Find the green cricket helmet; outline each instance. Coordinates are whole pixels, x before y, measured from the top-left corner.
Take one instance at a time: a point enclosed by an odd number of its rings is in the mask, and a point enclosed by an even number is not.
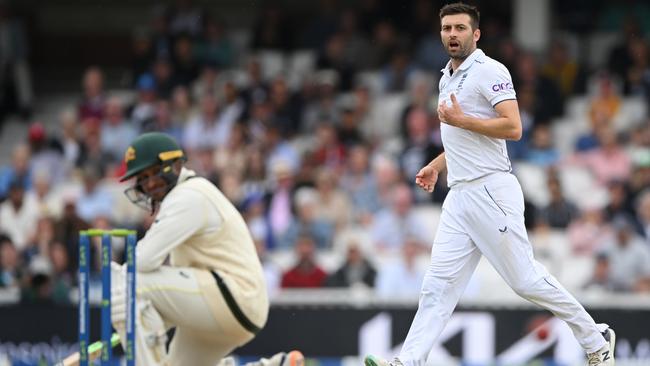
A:
[[[155,176],[163,179],[166,183],[164,190],[164,194],[170,191],[176,184],[178,180],[178,176],[172,167],[173,163],[179,160],[185,160],[185,156],[182,150],[176,141],[170,136],[166,134],[158,132],[150,132],[141,135],[132,142],[125,152],[124,159],[126,165],[127,171],[120,179],[121,182],[135,177],[145,170],[155,166],[160,166],[160,169]],[[132,202],[142,207],[154,210],[156,205],[162,199],[154,199],[150,194],[146,193],[143,187],[143,181],[137,180],[134,185],[124,192]]]

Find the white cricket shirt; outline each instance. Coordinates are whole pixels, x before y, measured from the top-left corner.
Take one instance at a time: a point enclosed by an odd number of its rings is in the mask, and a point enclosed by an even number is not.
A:
[[[439,103],[444,102],[451,106],[450,94],[454,93],[464,113],[471,116],[482,119],[494,118],[498,116],[494,106],[502,101],[516,99],[516,95],[510,74],[506,67],[499,62],[485,55],[482,50],[478,49],[468,56],[458,69],[451,74],[451,62],[448,62],[445,68],[441,70],[443,74],[439,83]],[[478,133],[441,123],[441,136],[445,152],[448,174],[447,178],[449,187],[453,187],[456,183],[471,181],[495,172],[511,172],[511,166],[504,139],[492,138]]]

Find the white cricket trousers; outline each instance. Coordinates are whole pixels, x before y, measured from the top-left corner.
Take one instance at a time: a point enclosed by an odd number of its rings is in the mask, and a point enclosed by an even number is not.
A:
[[[138,272],[136,281],[138,310],[136,322],[136,365],[141,366],[173,366],[177,365],[212,366],[237,347],[251,340],[254,335],[244,329],[233,316],[215,282],[214,288],[209,294],[202,290],[199,284],[198,275],[206,270],[184,267],[161,266],[158,270],[150,272]],[[167,353],[164,341],[152,344],[151,335],[163,335],[172,327],[177,327]],[[113,322],[122,339],[126,339],[124,324]],[[215,316],[214,308],[218,309],[219,316]]]
[[[521,188],[515,176],[508,173],[495,173],[471,182],[454,185],[443,203],[441,217],[432,249],[430,264],[423,281],[418,308],[399,357],[405,366],[421,366],[425,364],[426,357],[448,321],[480,259],[483,254],[509,286],[520,296],[550,311],[569,325],[578,341],[586,352],[595,352],[605,345],[605,341],[592,318],[583,307],[534,257],[524,224],[524,203]]]

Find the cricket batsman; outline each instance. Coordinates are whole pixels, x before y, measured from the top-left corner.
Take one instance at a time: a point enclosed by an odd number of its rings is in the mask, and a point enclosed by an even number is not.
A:
[[[132,202],[155,213],[155,220],[144,236],[137,244],[136,365],[177,365],[214,366],[234,349],[252,340],[266,323],[269,310],[269,303],[261,265],[248,229],[241,215],[216,186],[184,167],[185,155],[175,140],[166,134],[154,132],[141,135],[129,146],[125,154],[126,172],[120,181],[133,180],[133,185],[124,192]],[[112,321],[121,339],[125,341],[125,296],[123,267],[113,262]],[[288,354],[280,353],[259,363],[265,366],[300,366],[304,362],[301,352],[293,351]],[[173,327],[177,328],[167,350],[167,330]]]

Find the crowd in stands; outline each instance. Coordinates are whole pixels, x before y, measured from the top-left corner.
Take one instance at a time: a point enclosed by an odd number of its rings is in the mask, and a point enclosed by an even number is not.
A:
[[[442,150],[437,113],[437,80],[448,59],[440,43],[436,8],[430,1],[415,1],[407,22],[394,22],[375,1],[361,1],[359,7],[335,11],[332,1],[322,1],[319,16],[302,25],[277,6],[261,9],[243,56],[237,49],[225,21],[184,0],[168,8],[156,8],[145,30],[135,33],[132,46],[131,84],[128,90],[108,90],[101,64],[81,71],[79,101],[46,120],[31,122],[27,136],[16,136],[11,163],[0,168],[0,287],[21,289],[23,301],[69,302],[76,280],[79,230],[91,227],[136,228],[141,236],[152,221],[151,213],[132,205],[123,195],[124,186],[116,180],[125,170],[121,159],[130,141],[144,131],[163,131],[177,138],[189,158],[187,165],[216,184],[243,213],[257,245],[272,295],[287,287],[367,287],[384,296],[417,296],[433,241],[441,204],[448,190],[443,173],[432,195],[414,186],[415,173]],[[610,53],[609,61],[596,71],[583,64],[560,37],[542,55],[526,51],[507,36],[509,30],[487,17],[479,46],[510,69],[517,94],[524,130],[522,140],[507,142],[514,172],[520,178],[526,194],[526,222],[536,254],[553,273],[582,270],[573,289],[624,292],[650,292],[650,66],[650,43],[632,22]],[[558,134],[582,122],[586,125],[561,146]],[[630,100],[643,107],[640,114],[627,112]],[[119,261],[123,253],[119,242],[113,253]],[[566,269],[567,263],[584,263],[589,265]]]

